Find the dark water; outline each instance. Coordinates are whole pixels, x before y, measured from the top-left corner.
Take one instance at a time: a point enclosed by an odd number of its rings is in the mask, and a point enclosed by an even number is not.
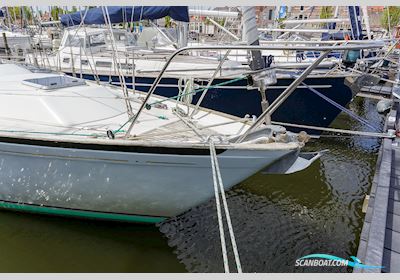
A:
[[[257,174],[243,182],[227,193],[231,216],[244,272],[310,272],[314,271],[347,272],[345,268],[317,269],[297,268],[293,265],[296,259],[306,254],[317,253],[333,254],[345,258],[356,254],[363,216],[361,209],[364,197],[369,192],[380,142],[376,138],[355,137],[336,137],[332,135],[326,135],[319,140],[308,144],[307,150],[330,149],[308,169],[299,173],[284,176]],[[0,212],[0,239],[2,243],[0,253],[0,272],[213,272],[223,272],[223,267],[214,199],[158,226],[145,226],[75,220],[5,212]],[[375,108],[376,102],[357,98],[349,107],[380,128],[383,123],[383,117],[377,114]],[[368,127],[359,124],[345,115],[340,115],[332,126],[369,131]],[[233,265],[233,259],[231,255],[230,260]]]

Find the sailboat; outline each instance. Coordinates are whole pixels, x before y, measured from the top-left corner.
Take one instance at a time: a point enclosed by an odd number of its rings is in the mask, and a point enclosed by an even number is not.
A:
[[[74,217],[153,223],[179,214],[213,197],[210,155],[210,140],[214,143],[225,187],[229,189],[236,184],[262,169],[280,167],[290,158],[297,158],[308,137],[287,132],[283,126],[263,125],[244,135],[253,123],[252,118],[239,118],[207,109],[196,108],[189,103],[179,102],[154,95],[150,96],[138,91],[128,96],[119,87],[99,85],[93,82],[52,72],[36,71],[20,65],[10,64],[0,64],[0,207],[4,209]],[[245,136],[242,142],[237,140],[240,136]],[[294,163],[290,161],[285,171]],[[145,110],[143,100],[147,100]]]
[[[10,51],[15,52],[19,50],[27,51],[31,46],[32,41],[30,35],[20,32],[20,30],[14,30],[10,24],[7,26],[5,17],[6,15],[1,8],[0,10],[0,48],[8,52]]]
[[[0,29],[0,48],[3,49],[9,48],[13,50],[19,50],[17,49],[25,50],[25,51],[31,48],[31,38],[29,35],[11,31],[9,30],[4,29]]]

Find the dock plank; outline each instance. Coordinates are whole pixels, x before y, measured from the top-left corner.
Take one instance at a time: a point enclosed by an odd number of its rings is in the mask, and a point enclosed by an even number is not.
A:
[[[392,200],[394,199],[389,199],[388,204],[388,210],[387,208],[388,213],[392,213],[398,215],[400,215],[400,201]]]
[[[385,235],[385,249],[387,249],[397,253],[400,254],[400,233],[395,231],[390,230],[386,230]]]
[[[373,207],[373,212],[369,227],[369,231],[366,251],[364,259],[360,259],[366,264],[371,265],[381,265],[383,262],[383,254],[385,245],[385,241],[387,221],[387,217],[389,200],[389,191],[391,179],[392,161],[393,157],[392,148],[392,139],[384,139],[383,141],[381,161],[379,167],[379,175],[377,181],[376,194],[375,192]],[[360,270],[356,270],[356,272],[381,272],[381,269],[362,269]]]
[[[382,272],[400,273],[400,265],[399,267],[400,261],[400,254],[396,252],[390,251],[392,250],[385,249],[384,252],[384,260],[383,264],[384,268],[383,267]]]
[[[378,156],[377,167],[370,191],[370,197],[362,231],[361,230],[360,241],[357,256],[364,264],[369,265],[378,266],[382,265],[383,269],[363,269],[357,268],[352,272],[400,272],[400,152],[399,139],[384,139]],[[396,104],[388,115],[385,125],[385,129],[395,129],[395,123],[399,123],[399,104]],[[393,116],[396,116],[396,122],[391,121]]]
[[[398,232],[400,233],[400,215],[392,214],[390,215],[388,215],[387,225],[387,229]],[[369,225],[368,228],[369,230]]]

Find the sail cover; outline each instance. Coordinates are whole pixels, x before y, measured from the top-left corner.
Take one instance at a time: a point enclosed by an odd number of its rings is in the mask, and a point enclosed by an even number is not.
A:
[[[362,40],[363,36],[362,31],[361,17],[360,12],[360,7],[358,6],[348,6],[349,16],[350,18],[351,28],[353,40]]]
[[[108,12],[109,14],[111,23],[116,23],[138,21],[148,19],[152,20],[161,18],[168,16],[178,21],[189,22],[188,6],[137,6],[133,7],[123,6],[107,6]],[[84,23],[85,24],[105,24],[102,6],[89,9],[85,17],[84,16],[85,11],[81,11],[69,14],[65,14],[61,16],[61,23],[65,26],[79,25],[84,17]]]

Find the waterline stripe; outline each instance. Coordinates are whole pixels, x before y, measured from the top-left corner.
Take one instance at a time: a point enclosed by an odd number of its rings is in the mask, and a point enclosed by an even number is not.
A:
[[[28,212],[38,214],[54,215],[58,216],[83,218],[104,220],[121,221],[126,222],[149,223],[154,224],[166,220],[162,217],[153,217],[147,216],[118,214],[114,213],[96,212],[79,210],[67,209],[52,207],[30,205],[26,204],[12,203],[0,201],[0,207],[7,210]]]

